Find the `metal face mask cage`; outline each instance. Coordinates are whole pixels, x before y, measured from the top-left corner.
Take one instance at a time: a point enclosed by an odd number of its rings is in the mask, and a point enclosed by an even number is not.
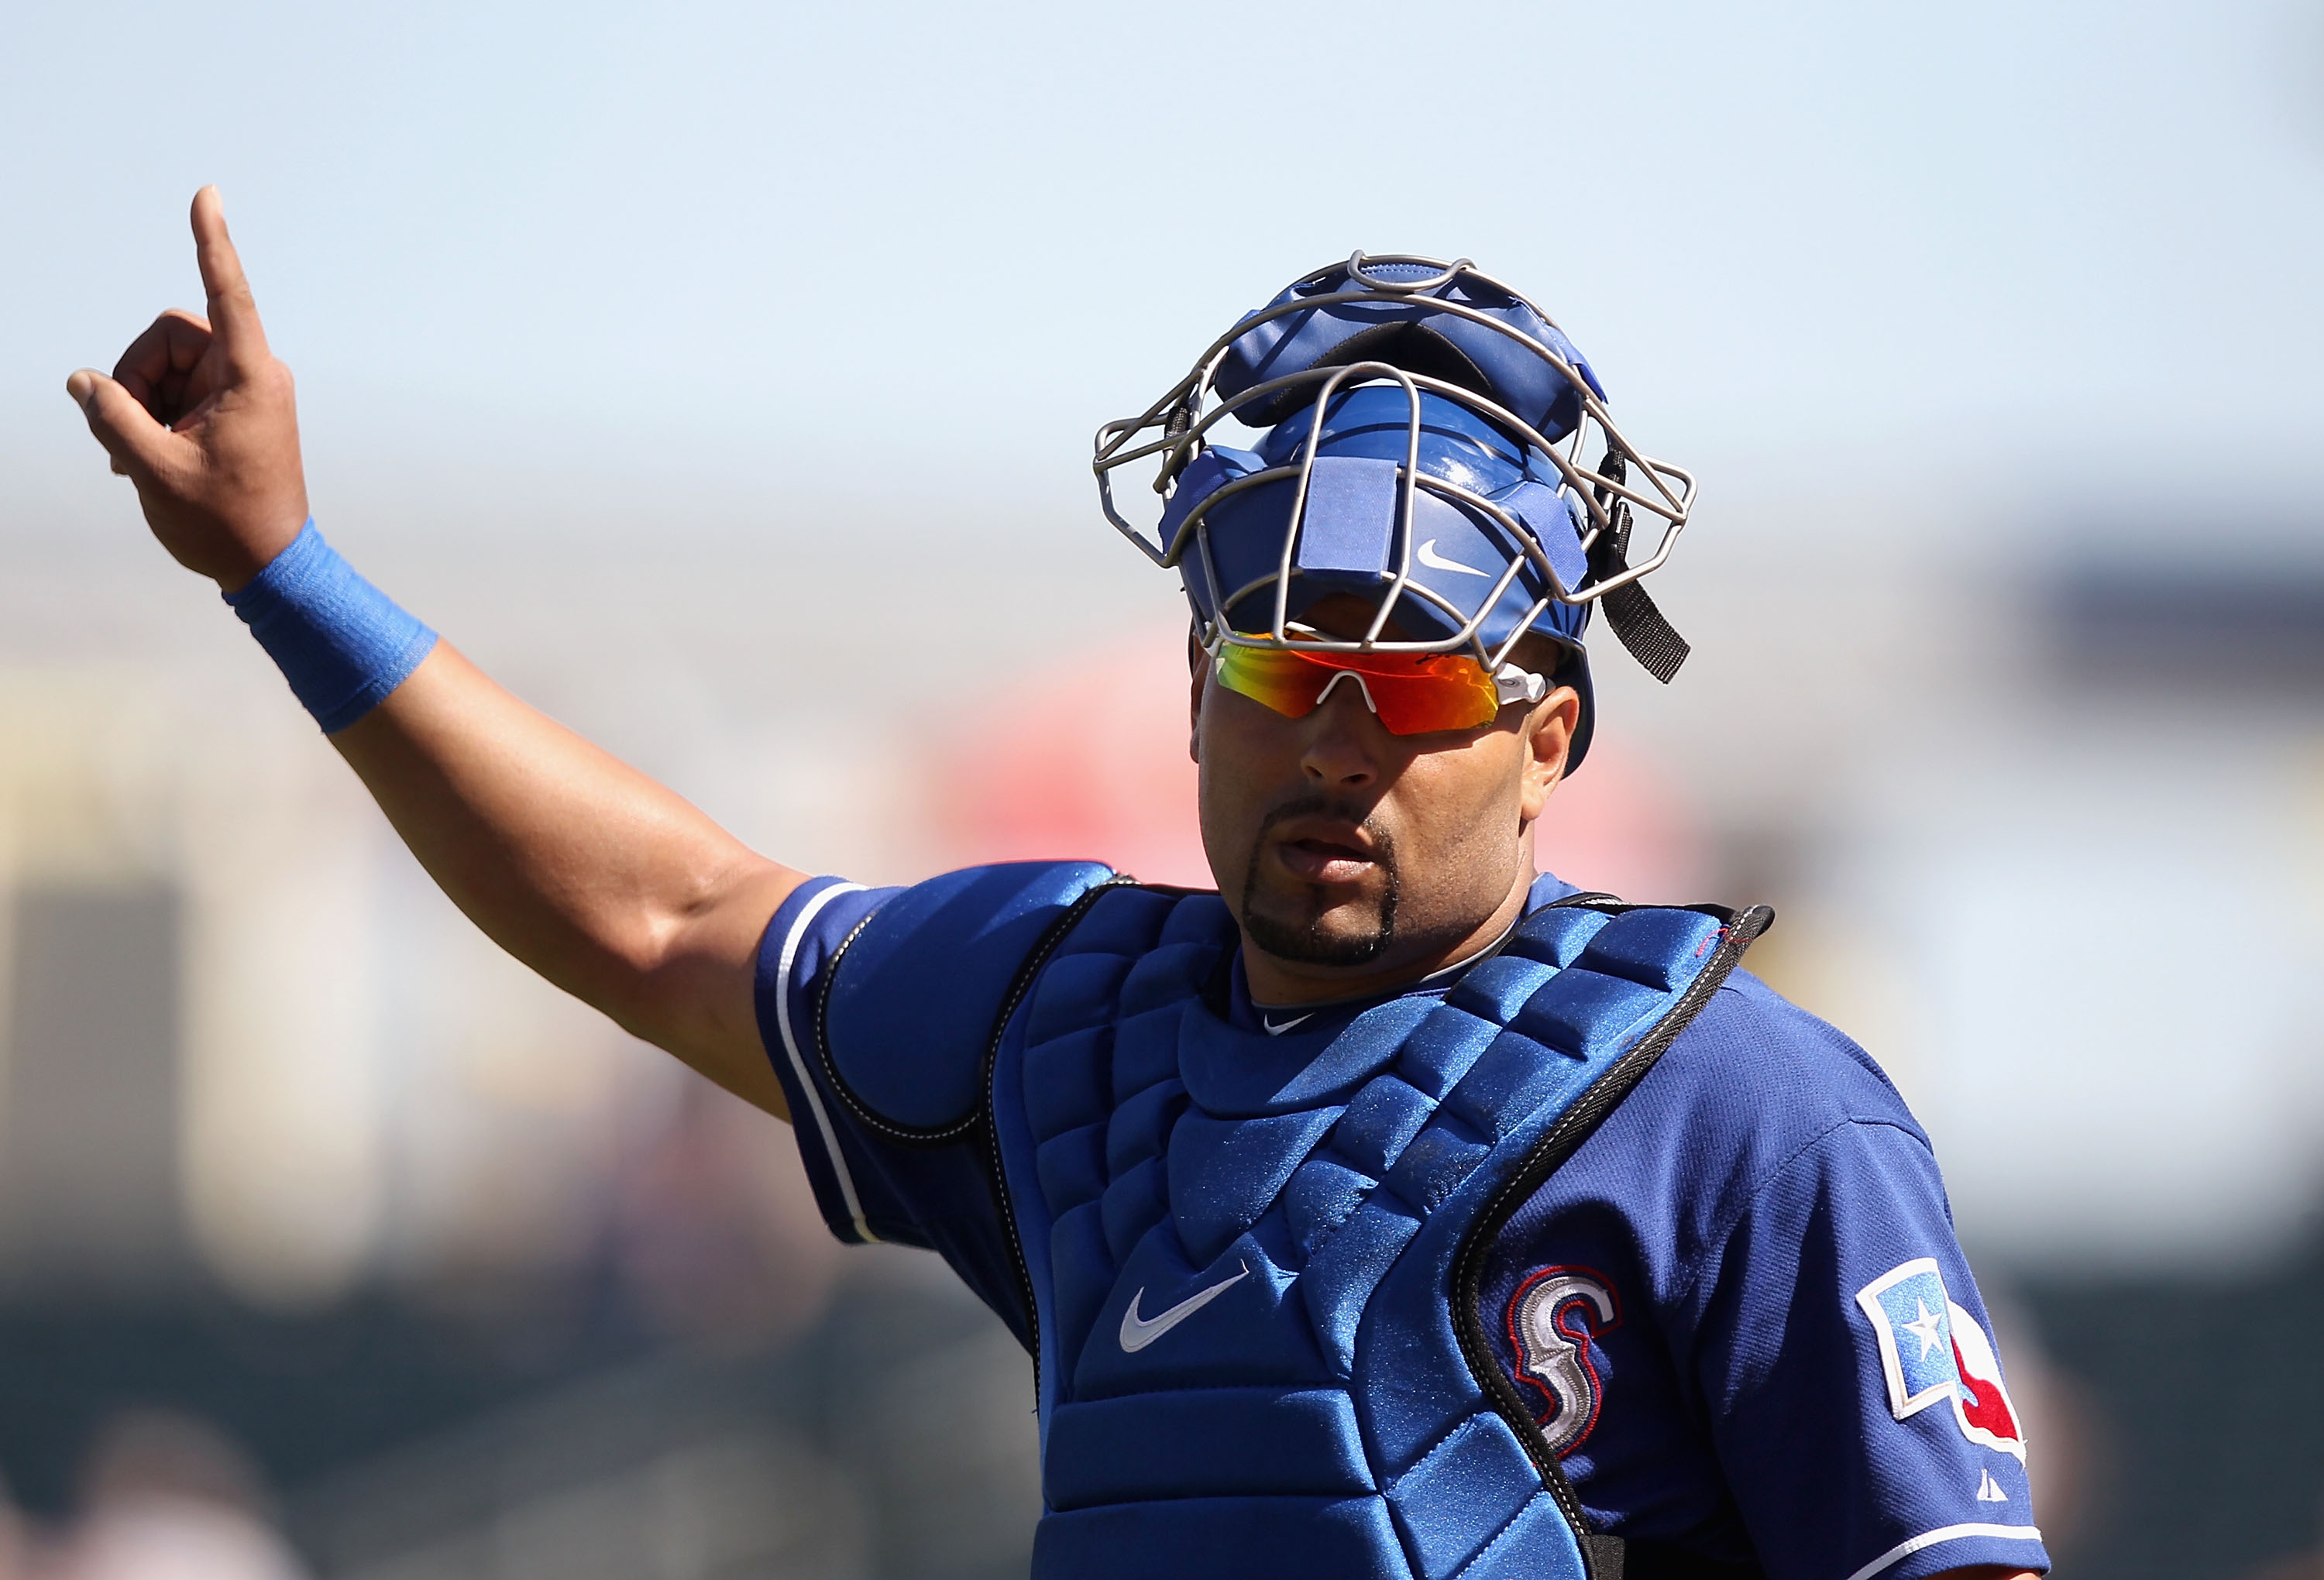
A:
[[[1570,350],[1556,325],[1520,295],[1468,262],[1357,253],[1346,262],[1311,272],[1215,340],[1183,379],[1139,416],[1108,423],[1097,431],[1093,464],[1106,519],[1159,567],[1178,568],[1191,553],[1220,616],[1198,633],[1205,647],[1216,641],[1328,652],[1447,652],[1467,647],[1490,674],[1506,663],[1518,640],[1557,604],[1575,610],[1602,600],[1612,630],[1647,670],[1667,682],[1688,648],[1637,584],[1668,560],[1695,500],[1692,474],[1639,452],[1613,424],[1588,367],[1508,320],[1452,295],[1507,299]],[[1327,412],[1343,390],[1394,385],[1406,395],[1405,455],[1397,466],[1393,560],[1360,637],[1332,637],[1295,626],[1292,604]],[[1308,365],[1227,392],[1219,382],[1236,346],[1275,321],[1350,305],[1399,308],[1414,323],[1442,316],[1505,341],[1546,367],[1558,391],[1541,423],[1570,410],[1571,427],[1549,433],[1475,387],[1377,359],[1333,363],[1329,346]],[[1523,514],[1420,466],[1424,394],[1480,418],[1523,448],[1528,477],[1546,463],[1556,473],[1554,532],[1573,528],[1580,546],[1554,544]],[[1213,449],[1213,429],[1231,414],[1257,427],[1288,412],[1311,413],[1297,458],[1215,481],[1167,534],[1147,535],[1122,517],[1111,491],[1114,470],[1151,458],[1166,524],[1188,469]],[[1472,615],[1414,576],[1416,501],[1424,490],[1492,522],[1516,547]],[[1210,538],[1210,515],[1241,493],[1288,480],[1296,491],[1277,566],[1231,589],[1222,585]],[[1452,634],[1418,639],[1382,635],[1402,600],[1431,605]],[[1506,592],[1530,566],[1539,592],[1505,636],[1487,637]],[[1234,630],[1224,613],[1271,585],[1272,618],[1265,633]],[[1652,554],[1634,562],[1628,557],[1632,522],[1647,517],[1662,523]],[[1552,623],[1581,629],[1579,618]]]

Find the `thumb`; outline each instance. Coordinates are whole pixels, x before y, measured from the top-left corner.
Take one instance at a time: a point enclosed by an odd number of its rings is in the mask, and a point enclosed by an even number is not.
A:
[[[117,381],[84,368],[69,376],[66,391],[81,408],[91,432],[113,460],[113,470],[126,476],[151,476],[163,459],[172,436]]]

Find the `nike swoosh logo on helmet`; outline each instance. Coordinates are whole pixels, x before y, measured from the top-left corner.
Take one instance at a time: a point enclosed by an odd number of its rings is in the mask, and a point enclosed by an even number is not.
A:
[[[1434,568],[1489,578],[1491,574],[1450,558],[1438,553],[1435,548],[1436,539],[1431,538],[1419,547],[1416,556],[1422,564]]]
[[[1246,1262],[1241,1272],[1200,1291],[1149,1319],[1139,1317],[1143,1288],[1139,1289],[1124,1315],[1118,1337],[1121,1349],[1128,1354],[1142,1350],[1250,1273]]]

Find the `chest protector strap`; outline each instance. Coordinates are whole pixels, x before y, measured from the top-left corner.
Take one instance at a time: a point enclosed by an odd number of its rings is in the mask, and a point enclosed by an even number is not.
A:
[[[1773,916],[1764,909],[1632,907],[1593,895],[1538,909],[1443,997],[1396,998],[1360,1014],[1319,1049],[1314,1036],[1273,1038],[1225,1023],[1205,992],[1240,935],[1219,896],[1108,883],[1077,871],[997,1012],[982,1126],[1034,1332],[1046,1507],[1035,1550],[1035,1577],[1329,1575],[1415,1580],[1615,1580],[1621,1543],[1593,1533],[1543,1433],[1490,1348],[1477,1306],[1483,1263],[1501,1226],[1646,1075]]]

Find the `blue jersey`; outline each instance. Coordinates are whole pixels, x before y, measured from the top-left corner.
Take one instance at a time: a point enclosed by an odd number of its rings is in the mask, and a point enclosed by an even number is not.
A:
[[[1501,1366],[1531,1408],[1591,1524],[1628,1542],[1628,1574],[1764,1574],[1776,1580],[1904,1580],[1980,1563],[2048,1568],[2029,1505],[2023,1438],[1926,1137],[1877,1065],[1844,1037],[1739,970],[1731,974],[1637,1088],[1503,1226],[1483,1265],[1479,1311]],[[870,916],[902,894],[820,879],[801,886],[772,918],[761,955],[760,1018],[822,1211],[839,1237],[936,1248],[1022,1338],[1031,1331],[1005,1216],[988,1184],[975,1138],[894,1134],[832,1083],[821,1009],[835,955]],[[1255,1006],[1232,958],[1213,985],[1222,1018],[1278,1040],[1286,1064],[1322,1052],[1351,1019],[1381,1000],[1283,1011]],[[927,1067],[928,1060],[975,1058],[991,1027],[934,1044],[846,1050],[848,1066],[892,1071],[891,1085],[958,1088],[982,1072]],[[972,968],[993,977],[980,1003],[1000,1004],[1030,945],[985,950]],[[1530,896],[1537,907],[1574,891],[1544,877]],[[1458,972],[1415,984],[1400,996],[1443,995]]]

